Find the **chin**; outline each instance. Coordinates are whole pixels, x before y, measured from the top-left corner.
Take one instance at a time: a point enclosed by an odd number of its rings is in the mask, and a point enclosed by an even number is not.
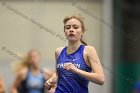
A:
[[[74,38],[68,38],[68,41],[73,42],[74,41],[78,41]]]
[[[70,42],[75,42],[77,40],[67,40]]]

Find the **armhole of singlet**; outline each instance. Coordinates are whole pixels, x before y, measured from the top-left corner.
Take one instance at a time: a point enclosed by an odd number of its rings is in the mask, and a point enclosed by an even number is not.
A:
[[[46,81],[47,80],[44,75],[45,73],[45,69],[40,69],[40,73],[42,76],[44,81]],[[47,75],[47,77],[48,77],[48,76]]]
[[[60,57],[60,56],[66,47],[63,47],[56,60],[56,63]]]
[[[84,58],[84,56],[85,47],[86,47],[85,45],[82,52],[82,57],[84,61],[84,62],[88,68],[92,69],[90,66],[89,67]]]
[[[26,75],[25,80],[26,82],[29,76],[30,70],[31,69],[27,68],[27,72]]]
[[[27,89],[27,85],[26,87],[28,77],[29,75],[29,68],[27,68],[26,77],[22,80],[21,85],[22,87],[23,85],[25,89]]]

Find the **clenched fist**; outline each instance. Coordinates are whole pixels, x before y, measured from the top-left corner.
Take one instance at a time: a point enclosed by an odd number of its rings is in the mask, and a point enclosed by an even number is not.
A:
[[[75,66],[75,65],[70,62],[68,63],[64,66],[64,69],[74,72],[75,72],[79,69],[76,67]]]

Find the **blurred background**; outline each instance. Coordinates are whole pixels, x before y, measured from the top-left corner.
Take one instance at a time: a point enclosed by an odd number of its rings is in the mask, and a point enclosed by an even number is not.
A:
[[[32,48],[36,48],[40,51],[42,56],[42,60],[41,64],[42,68],[48,68],[54,71],[55,67],[54,51],[58,47],[66,46],[67,42],[64,35],[63,28],[63,21],[64,17],[69,15],[80,14],[85,18],[85,22],[86,32],[84,36],[85,41],[90,45],[94,46],[96,48],[97,52],[102,64],[104,71],[106,79],[105,84],[102,86],[90,83],[89,88],[89,93],[134,93],[135,88],[135,84],[140,80],[140,41],[139,43],[140,35],[140,0],[0,0],[0,61],[0,74],[4,77],[4,81],[6,85],[6,93],[10,93],[11,85],[15,77],[15,75],[12,70],[11,64],[16,61],[17,61]]]

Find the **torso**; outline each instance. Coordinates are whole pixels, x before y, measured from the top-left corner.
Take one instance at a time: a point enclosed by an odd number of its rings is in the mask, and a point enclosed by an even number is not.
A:
[[[71,54],[67,54],[66,50],[66,46],[65,49],[64,47],[60,54],[57,60],[57,65],[58,81],[58,85],[56,89],[57,92],[55,93],[60,93],[61,90],[61,92],[72,93],[80,93],[80,92],[84,93],[88,93],[88,81],[84,78],[76,74],[71,72],[64,69],[63,66],[67,64],[67,62],[71,62],[78,68],[85,71],[90,72],[91,72],[91,68],[89,66],[88,61],[87,54],[85,50],[85,46],[84,45],[80,45],[80,46],[75,52]]]
[[[36,74],[37,75],[32,74],[32,73],[29,69],[25,69],[24,72],[23,76],[23,80],[22,85],[24,87],[20,87],[24,89],[21,89],[26,92],[24,93],[44,93],[44,86],[45,80],[44,76],[40,73]]]
[[[28,93],[43,93],[44,89],[44,85],[45,81],[44,76],[40,73],[36,74],[38,75],[33,75],[30,71],[30,69],[27,74],[27,83]]]

